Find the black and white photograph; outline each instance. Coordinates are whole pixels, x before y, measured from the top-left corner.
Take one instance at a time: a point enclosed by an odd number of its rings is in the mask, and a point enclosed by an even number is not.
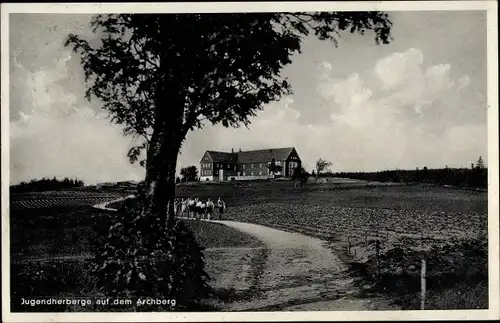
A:
[[[499,319],[498,104],[498,74],[497,5],[495,1],[353,2],[130,3],[2,4],[2,316],[4,322],[209,321],[473,319]]]

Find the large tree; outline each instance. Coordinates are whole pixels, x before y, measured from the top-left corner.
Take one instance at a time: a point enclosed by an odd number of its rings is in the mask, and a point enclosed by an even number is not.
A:
[[[167,226],[172,226],[174,213],[175,179],[177,156],[188,131],[203,127],[203,121],[228,127],[248,125],[252,116],[266,104],[291,93],[291,86],[280,74],[284,66],[290,64],[292,55],[300,53],[302,37],[312,34],[322,40],[330,40],[336,44],[343,31],[363,34],[367,31],[373,31],[376,43],[389,43],[391,23],[386,14],[379,12],[343,12],[284,13],[167,14],[116,14],[95,16],[90,25],[101,40],[97,45],[73,34],[69,35],[65,44],[81,55],[81,61],[88,85],[87,98],[95,97],[100,100],[114,122],[125,126],[124,134],[133,134],[140,140],[129,153],[130,161],[140,161],[146,168],[143,215],[167,216]],[[142,150],[146,150],[146,160],[139,160]]]

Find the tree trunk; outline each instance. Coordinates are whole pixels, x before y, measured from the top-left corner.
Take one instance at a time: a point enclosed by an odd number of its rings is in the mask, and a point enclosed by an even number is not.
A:
[[[172,80],[172,75],[181,76],[182,64],[176,60],[178,56],[172,55],[166,46],[159,59],[159,70],[161,77],[156,85],[155,102],[155,118],[152,137],[148,148],[145,187],[146,204],[144,211],[165,219],[164,223],[168,230],[174,224],[175,218],[174,200],[175,196],[175,177],[177,160],[180,149],[189,128],[184,124],[183,117],[185,105],[185,97],[183,81],[181,77]],[[168,34],[171,27],[171,18],[167,15],[161,15],[158,24],[161,40],[168,45]]]
[[[165,219],[165,223],[168,229],[172,226],[175,215],[174,205],[175,191],[175,177],[177,160],[180,147],[181,140],[176,139],[175,133],[178,131],[172,127],[168,127],[166,123],[158,122],[161,124],[153,133],[150,146],[148,150],[145,185],[145,195],[146,203],[144,211],[152,215]]]

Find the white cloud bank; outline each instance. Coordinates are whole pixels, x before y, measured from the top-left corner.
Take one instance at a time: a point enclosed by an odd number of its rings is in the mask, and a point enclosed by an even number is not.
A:
[[[286,97],[282,101],[270,104],[253,119],[249,128],[228,129],[218,126],[207,125],[204,129],[189,133],[180,155],[178,166],[197,165],[205,150],[251,149],[295,146],[309,171],[319,157],[333,161],[332,171],[367,171],[398,168],[467,166],[481,155],[487,161],[486,124],[471,123],[467,120],[457,119],[455,111],[460,108],[460,95],[464,95],[470,80],[465,74],[456,81],[450,76],[452,65],[443,64],[425,67],[423,53],[413,48],[401,53],[396,53],[379,60],[370,72],[362,71],[354,72],[342,79],[330,78],[335,69],[330,62],[323,62],[314,73],[320,73],[319,83],[312,87],[317,92],[310,94],[323,97],[330,112],[330,124],[312,126],[298,122],[301,114],[294,107],[294,97]],[[22,98],[21,118],[10,123],[10,135],[11,183],[34,178],[58,176],[78,177],[89,184],[102,181],[141,179],[145,171],[138,166],[129,164],[126,155],[131,140],[122,136],[120,129],[90,107],[78,104],[77,96],[83,93],[73,93],[66,85],[68,78],[81,76],[67,68],[71,55],[65,52],[59,60],[32,72],[27,70],[17,62],[13,62],[16,77],[13,82]],[[315,113],[315,106],[299,110],[303,113]],[[477,113],[484,113],[484,107],[479,107]]]
[[[129,179],[136,180],[142,177],[142,169],[129,164],[126,155],[130,142],[129,138],[124,138],[119,127],[112,125],[106,117],[87,106],[79,106],[75,97],[81,93],[72,93],[65,88],[65,81],[73,75],[66,67],[71,55],[65,51],[61,58],[51,65],[32,72],[26,69],[14,58],[13,66],[17,77],[16,87],[18,95],[22,96],[23,107],[19,110],[20,118],[10,123],[10,153],[11,183],[15,183],[41,177],[75,177],[89,184],[105,181],[124,180]]]

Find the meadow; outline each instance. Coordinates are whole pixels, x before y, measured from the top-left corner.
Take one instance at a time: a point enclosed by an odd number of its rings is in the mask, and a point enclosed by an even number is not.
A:
[[[350,266],[352,275],[367,294],[382,293],[397,299],[404,310],[418,308],[419,275],[419,259],[425,255],[429,263],[429,278],[427,308],[487,308],[487,193],[424,185],[396,185],[347,180],[335,180],[321,183],[308,182],[304,187],[296,187],[289,181],[267,181],[181,184],[176,187],[176,195],[180,197],[223,198],[227,206],[225,219],[255,223],[321,238]],[[93,238],[105,230],[110,215],[90,207],[91,202],[102,202],[97,194],[82,191],[54,193],[59,202],[46,203],[45,207],[31,208],[20,202],[29,200],[32,206],[39,197],[17,196],[16,207],[11,207],[11,250],[14,261],[13,274],[26,275],[26,268],[19,267],[28,260],[41,257],[54,258],[58,257],[67,264],[82,263],[72,258],[88,259],[91,255]],[[224,291],[224,271],[243,259],[253,259],[251,255],[236,254],[224,248],[246,247],[255,248],[262,246],[255,239],[214,223],[189,222],[199,241],[206,249],[207,272],[213,277],[212,284],[220,291]],[[72,265],[72,276],[84,277],[81,265]],[[20,293],[27,293],[20,279],[14,280]],[[121,193],[114,190],[101,198],[112,199]],[[78,202],[68,205],[73,193]],[[59,293],[70,293],[65,288]],[[43,197],[47,201],[47,192]]]
[[[419,309],[420,275],[421,258],[427,259],[428,293],[426,309],[488,308],[487,228],[488,212],[487,193],[461,189],[440,187],[433,185],[391,185],[349,180],[343,183],[340,179],[331,183],[309,183],[302,187],[296,187],[290,182],[259,182],[187,185],[177,187],[177,196],[222,197],[228,206],[225,219],[259,224],[291,232],[296,232],[323,239],[351,268],[351,275],[356,279],[367,294],[384,294],[394,298],[402,309]]]
[[[95,299],[105,297],[94,289],[92,279],[89,274],[89,267],[95,248],[96,238],[105,234],[110,221],[115,213],[92,208],[93,204],[114,199],[121,194],[92,193],[85,197],[85,192],[57,191],[58,192],[25,193],[15,197],[17,203],[12,203],[10,215],[11,287],[11,310],[15,312],[47,312],[68,311],[99,311],[128,310],[122,306],[117,308],[88,306],[77,306],[69,307],[60,305],[42,306],[21,306],[21,298],[32,299],[50,297],[62,298],[66,297]],[[188,221],[188,225],[195,235],[196,239],[205,249],[205,257],[206,269],[212,281],[212,286],[221,299],[211,300],[203,310],[213,310],[222,303],[228,301],[227,296],[228,273],[226,269],[246,261],[252,261],[253,254],[262,246],[261,242],[251,236],[220,224]]]

